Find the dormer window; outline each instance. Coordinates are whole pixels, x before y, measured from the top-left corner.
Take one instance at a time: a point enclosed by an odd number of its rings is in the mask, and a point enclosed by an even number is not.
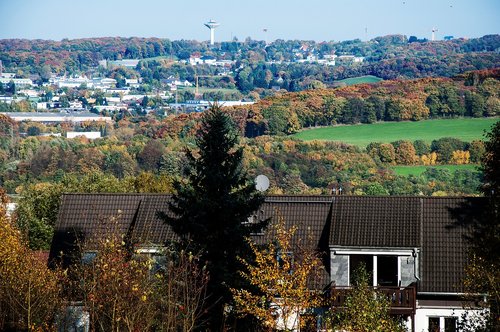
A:
[[[374,286],[398,286],[400,278],[398,270],[399,262],[398,256],[388,255],[350,255],[349,267],[350,283],[352,285],[352,278],[357,268],[363,263],[367,270],[371,275],[371,281]]]
[[[418,280],[418,271],[417,267],[418,249],[392,249],[344,248],[331,248],[331,273],[332,281],[338,286],[351,286],[353,281],[354,271],[363,263],[367,270],[371,275],[371,282],[374,287],[405,287]]]

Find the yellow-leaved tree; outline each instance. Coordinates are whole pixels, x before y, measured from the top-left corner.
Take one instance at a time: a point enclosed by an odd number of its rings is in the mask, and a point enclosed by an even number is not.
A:
[[[405,332],[404,326],[399,323],[396,318],[390,316],[390,303],[387,297],[372,287],[370,283],[370,275],[362,263],[356,270],[354,274],[353,286],[347,295],[343,306],[339,308],[332,308],[327,317],[326,321],[328,328],[334,331],[359,332]]]
[[[202,323],[201,315],[205,309],[206,289],[208,274],[205,269],[199,268],[198,257],[184,250],[173,250],[159,246],[142,244],[138,246],[130,242],[126,235],[120,233],[116,224],[119,218],[111,217],[100,233],[78,245],[82,260],[72,266],[73,283],[70,287],[88,315],[91,331],[176,331],[189,332],[201,327]]]
[[[231,289],[238,314],[242,316],[252,315],[262,324],[261,328],[271,330],[295,330],[307,324],[306,314],[308,310],[319,306],[321,302],[321,294],[314,289],[320,270],[321,262],[316,250],[306,239],[292,241],[298,227],[286,228],[284,219],[280,216],[277,223],[270,226],[270,231],[274,233],[273,240],[263,247],[259,247],[251,239],[247,239],[255,257],[253,262],[241,260],[246,269],[240,273],[251,285],[253,289]]]
[[[9,330],[7,329],[33,331],[52,330],[58,313],[62,306],[61,287],[64,276],[60,270],[53,271],[47,268],[47,264],[33,251],[28,248],[27,243],[22,237],[21,233],[7,215],[6,210],[7,198],[4,191],[0,187],[0,330]]]

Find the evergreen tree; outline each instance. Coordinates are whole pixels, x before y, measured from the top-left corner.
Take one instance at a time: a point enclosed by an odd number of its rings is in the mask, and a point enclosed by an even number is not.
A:
[[[197,152],[187,151],[188,162],[189,166],[186,171],[185,180],[180,180],[173,184],[176,190],[169,208],[177,217],[162,216],[180,238],[181,244],[200,254],[202,263],[207,265],[210,280],[208,286],[209,300],[209,311],[206,318],[211,330],[219,330],[222,326],[224,305],[231,301],[230,288],[241,288],[241,280],[237,272],[243,268],[237,257],[247,258],[251,251],[244,238],[265,226],[265,222],[248,224],[248,219],[259,207],[263,202],[263,195],[256,191],[255,186],[243,173],[242,165],[243,149],[237,145],[239,140],[231,118],[221,110],[219,105],[215,104],[204,115],[196,138]]]
[[[478,258],[483,272],[476,275],[476,281],[487,280],[485,287],[490,297],[491,322],[493,330],[500,330],[500,251],[498,250],[500,247],[500,120],[493,125],[491,130],[486,136],[488,141],[485,142],[485,152],[482,158],[482,168],[484,176],[483,181],[483,189],[484,194],[488,199],[487,207],[481,222],[475,225],[474,230],[473,239],[475,239],[474,246],[474,252]]]
[[[500,331],[500,253],[498,249],[500,244],[500,126],[500,121],[493,125],[491,132],[486,135],[487,139],[485,143],[485,151],[482,157],[483,184],[482,190],[487,199],[480,205],[472,201],[466,202],[461,206],[451,211],[456,221],[454,226],[461,226],[469,229],[469,239],[471,246],[470,257],[465,270],[465,275],[463,283],[465,293],[471,295],[473,300],[477,301],[477,294],[488,294],[488,300],[486,304],[489,310],[489,316],[484,325],[484,330],[493,331]],[[473,322],[464,322],[465,326]]]
[[[486,135],[488,140],[485,144],[486,153],[483,154],[482,163],[482,167],[484,174],[484,184],[483,191],[487,197],[488,196],[496,198],[500,197],[500,120],[493,125],[491,131]]]

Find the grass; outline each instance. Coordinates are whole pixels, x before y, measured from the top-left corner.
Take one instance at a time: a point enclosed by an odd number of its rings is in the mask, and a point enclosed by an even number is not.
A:
[[[383,122],[372,124],[350,125],[343,125],[310,129],[303,130],[293,136],[303,140],[319,140],[340,141],[362,147],[366,146],[372,142],[393,142],[399,140],[423,140],[430,143],[433,140],[445,137],[454,137],[469,142],[473,140],[484,139],[484,131],[489,131],[493,124],[500,120],[498,118],[461,118],[457,119],[448,119],[428,120],[413,122]]]
[[[334,82],[337,83],[343,83],[347,85],[361,84],[366,83],[376,83],[383,80],[384,79],[371,75],[365,75],[367,76],[363,76],[357,77],[344,79],[339,81]]]
[[[391,167],[397,175],[406,176],[412,175],[419,176],[427,170],[428,168],[445,169],[449,170],[452,173],[458,170],[469,170],[473,171],[477,170],[479,165],[473,164],[468,164],[464,165],[445,165],[423,166],[397,166]]]

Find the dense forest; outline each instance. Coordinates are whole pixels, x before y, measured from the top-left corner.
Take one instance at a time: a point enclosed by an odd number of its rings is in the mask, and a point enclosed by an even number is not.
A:
[[[479,171],[464,170],[453,172],[431,168],[419,177],[399,177],[390,169],[394,165],[425,165],[478,163],[484,150],[484,144],[480,141],[465,142],[454,138],[444,138],[430,142],[422,141],[397,141],[389,143],[374,142],[363,148],[332,142],[304,142],[287,135],[305,127],[346,123],[370,123],[380,121],[416,121],[429,118],[475,117],[496,116],[500,114],[498,70],[469,72],[451,79],[430,78],[407,81],[384,81],[377,84],[314,90],[276,95],[249,106],[226,108],[243,136],[245,166],[252,175],[265,174],[271,178],[271,193],[329,193],[335,188],[342,188],[345,194],[422,194],[426,195],[447,194],[477,194],[481,175]],[[0,116],[0,185],[11,193],[22,193],[36,183],[61,183],[71,177],[74,184],[87,174],[97,172],[107,179],[105,183],[124,183],[125,188],[132,191],[168,189],[168,183],[180,175],[185,164],[185,147],[193,145],[194,135],[199,126],[200,113],[194,113],[164,116],[152,113],[145,115],[121,114],[114,123],[91,122],[78,124],[66,123],[51,125],[29,122],[16,123],[5,115]],[[64,133],[71,130],[82,131],[100,131],[104,137],[93,141],[83,137],[72,139],[40,135],[50,133]],[[63,185],[68,191],[73,186]],[[149,189],[141,188],[148,183]]]

